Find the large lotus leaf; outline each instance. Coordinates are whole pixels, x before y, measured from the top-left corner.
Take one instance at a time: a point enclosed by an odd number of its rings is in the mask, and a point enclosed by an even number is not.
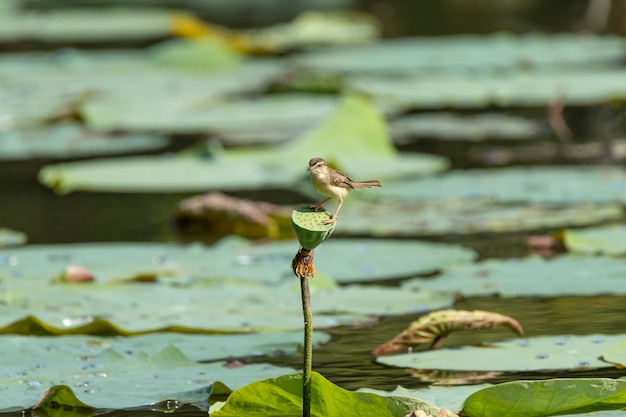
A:
[[[293,139],[306,132],[329,116],[336,109],[337,101],[335,97],[309,94],[280,94],[254,98],[222,100],[193,101],[184,96],[170,97],[166,100],[155,100],[153,93],[143,96],[128,97],[113,95],[97,97],[86,102],[81,109],[89,126],[95,129],[154,130],[178,133],[212,132],[218,135],[225,143],[240,145],[247,143],[274,142]]]
[[[595,166],[573,166],[569,167],[517,167],[493,169],[478,169],[463,171],[453,171],[437,177],[403,181],[395,181],[368,195],[373,198],[412,201],[447,199],[491,198],[496,201],[509,203],[521,202],[561,204],[586,203],[610,203],[626,201],[626,173],[619,168]]]
[[[51,285],[20,291],[5,291],[0,298],[3,302],[0,324],[2,333],[31,333],[37,326],[42,334],[83,333],[128,334],[158,331],[211,332],[236,332],[294,330],[302,327],[301,308],[298,283],[293,282],[273,287],[248,283],[229,282],[198,285],[184,288],[145,284],[89,285]],[[387,287],[356,287],[312,290],[312,301],[316,315],[315,328],[326,328],[356,323],[372,316],[394,314],[407,314],[448,307],[453,303],[453,294],[408,291]]]
[[[569,229],[565,231],[563,237],[565,246],[569,251],[590,254],[600,254],[614,256],[621,256],[626,254],[626,230],[622,224],[612,225],[588,228],[584,229]]]
[[[276,242],[269,244],[251,244],[236,238],[230,238],[222,241],[213,248],[152,243],[121,244],[109,243],[95,244],[36,245],[2,251],[5,261],[0,258],[0,278],[24,277],[11,281],[12,288],[28,288],[35,283],[48,283],[55,280],[69,263],[89,269],[99,283],[122,281],[142,281],[155,280],[163,284],[188,285],[198,282],[231,278],[259,283],[277,284],[294,279],[290,264],[298,248],[297,241]],[[340,283],[394,279],[410,276],[430,274],[449,266],[470,262],[475,258],[475,252],[459,245],[385,240],[355,239],[341,239],[328,241],[316,250],[315,262],[319,272],[330,275]]]
[[[485,232],[511,232],[587,225],[609,220],[619,220],[623,214],[622,204],[595,204],[585,203],[563,206],[558,206],[547,204],[504,204],[495,202],[487,198],[459,199],[452,198],[445,200],[410,202],[384,200],[373,203],[365,203],[361,201],[348,201],[342,208],[336,230],[337,234],[364,236],[392,237],[401,236],[426,236],[450,234],[469,234]]]
[[[419,399],[430,403],[438,407],[445,408],[457,412],[461,409],[466,399],[471,395],[486,388],[493,387],[489,384],[480,384],[482,385],[458,386],[431,386],[421,389],[408,389],[399,387],[393,391],[389,392],[371,389],[361,389],[358,391],[369,392],[379,395],[396,396],[405,396]],[[600,417],[623,417],[623,411],[617,410],[609,410],[601,411],[595,410],[592,415]],[[582,415],[574,411],[572,414],[559,414],[559,416],[566,417],[579,417]],[[526,381],[518,384],[520,391],[527,389]],[[585,386],[588,380],[582,379],[575,379],[576,383],[581,383]],[[499,415],[512,415],[507,412],[498,407]],[[479,395],[477,398],[485,399]],[[521,414],[525,417],[527,413]],[[599,379],[595,382],[601,382]],[[477,414],[482,416],[484,414]]]
[[[541,381],[514,381],[486,388],[471,395],[465,402],[460,415],[470,417],[496,417],[504,415],[514,417],[533,417],[575,415],[619,416],[623,414],[623,409],[626,405],[626,380],[619,380],[604,378],[582,378],[578,379],[564,378]],[[611,413],[598,412],[604,410],[615,410]]]
[[[415,154],[409,155],[398,155],[387,134],[383,118],[366,99],[355,96],[347,96],[330,118],[310,133],[283,146],[272,149],[243,149],[225,150],[212,158],[202,158],[193,156],[116,158],[46,166],[40,172],[40,181],[62,193],[78,190],[132,192],[203,191],[210,189],[246,189],[264,187],[300,188],[299,184],[305,175],[307,162],[311,157],[321,156],[345,169],[357,179],[364,179],[366,175],[381,179],[430,174],[447,168],[447,160],[440,157]]]
[[[456,291],[468,296],[474,296],[498,294],[505,297],[526,296],[549,296],[611,294],[626,294],[626,261],[610,258],[569,256],[565,255],[549,260],[537,257],[531,257],[523,259],[497,260],[489,260],[475,264],[447,268],[443,274],[432,279],[415,279],[404,283],[404,288],[438,291]]]
[[[486,113],[478,115],[466,116],[444,112],[432,112],[401,117],[390,122],[390,133],[396,143],[406,143],[414,140],[427,139],[478,141],[493,139],[503,139],[518,140],[531,138],[546,133],[546,125],[536,120],[514,116],[495,113]]]
[[[107,41],[129,41],[141,39],[156,39],[170,35],[174,12],[163,9],[157,9],[143,8],[139,9],[127,8],[100,8],[96,9],[71,9],[51,11],[44,14],[17,12],[12,15],[0,16],[0,42],[32,40],[38,41],[64,43]]]
[[[416,410],[422,410],[431,415],[436,415],[440,412],[436,407],[418,399],[401,396],[380,396],[375,394],[363,392],[352,392],[341,388],[333,384],[314,371],[311,376],[311,416],[345,416],[349,415],[402,417]],[[233,392],[220,409],[210,412],[211,416],[222,417],[249,415],[262,416],[297,416],[302,415],[302,374],[293,374],[254,383]],[[440,416],[444,417],[453,416],[447,410],[443,410]]]
[[[139,350],[126,351],[110,348],[102,350],[94,349],[92,344],[100,341],[71,339],[64,337],[50,339],[3,337],[0,342],[7,349],[2,361],[4,370],[0,400],[0,410],[30,407],[47,388],[63,384],[69,386],[80,401],[97,408],[125,408],[146,405],[165,400],[194,401],[206,401],[215,382],[219,381],[234,389],[258,380],[293,372],[292,369],[260,364],[232,368],[226,367],[224,362],[198,363],[190,359],[173,344],[161,344],[150,349],[157,353],[149,354]]]
[[[53,53],[26,53],[0,57],[0,90],[4,93],[0,108],[9,127],[18,127],[37,124],[49,119],[66,115],[68,111],[82,111],[88,125],[90,121],[87,103],[104,101],[117,104],[121,110],[107,107],[109,113],[98,113],[97,123],[111,127],[119,111],[138,103],[154,109],[158,117],[166,117],[163,111],[170,108],[178,109],[179,114],[184,109],[191,113],[187,121],[192,122],[197,109],[212,101],[221,99],[225,95],[260,91],[272,79],[286,70],[279,60],[248,60],[224,70],[207,73],[186,70],[172,65],[159,65],[156,54],[135,52],[116,51],[88,52],[64,51]],[[142,74],[140,83],[128,74]],[[165,122],[155,124],[150,130],[160,129]]]
[[[471,262],[475,256],[474,251],[456,245],[401,241],[364,239],[332,239],[315,249],[315,263],[317,271],[332,276],[338,283],[345,283],[394,279],[415,275],[423,275],[432,273],[447,266]],[[227,276],[252,280],[265,280],[278,282],[292,279],[293,275],[290,263],[295,254],[294,242],[282,242],[272,244],[241,247],[233,250],[228,248],[216,251],[212,267],[216,273]]]
[[[227,331],[232,332],[301,328],[300,303],[298,283],[290,269],[291,260],[297,250],[298,244],[280,243],[256,247],[230,240],[213,249],[162,244],[114,244],[46,245],[4,250],[0,266],[1,297],[3,301],[1,319],[2,331],[18,333],[37,331],[42,334],[78,333],[119,334],[163,330],[195,332]],[[435,245],[435,250],[430,250],[427,245],[378,241],[339,241],[317,254],[319,272],[336,273],[346,281],[393,278],[429,272],[446,265],[472,260],[474,253],[454,246]],[[314,323],[320,328],[352,323],[373,315],[400,314],[446,307],[452,303],[452,293],[435,296],[429,292],[408,291],[390,287],[337,287],[316,279],[312,286],[314,309],[321,314]],[[95,277],[95,283],[73,284],[59,282],[61,274],[68,264],[78,265],[88,269]],[[342,261],[337,265],[332,265],[331,254]],[[428,257],[421,258],[416,255],[421,252],[429,253]],[[407,258],[416,262],[404,264]]]
[[[20,373],[19,369],[26,367],[38,368],[37,363],[48,369],[53,366],[63,367],[69,362],[75,362],[80,358],[91,358],[105,354],[109,349],[129,356],[156,355],[167,346],[173,345],[192,361],[215,362],[264,355],[271,356],[275,354],[295,354],[303,339],[302,332],[297,332],[278,332],[258,334],[223,335],[209,335],[170,333],[151,334],[128,337],[101,337],[76,335],[60,336],[27,336],[5,335],[0,336],[0,344],[5,352],[14,352],[0,357],[0,366],[8,371]],[[327,343],[331,337],[324,333],[314,332],[314,340],[316,344]]]
[[[477,385],[455,386],[436,386],[432,385],[425,388],[409,389],[399,386],[392,391],[383,391],[375,389],[366,388],[362,388],[357,391],[361,392],[368,392],[379,395],[386,396],[401,396],[420,399],[441,408],[444,408],[455,412],[461,409],[463,403],[468,396],[484,388],[492,386],[488,384],[481,384]]]
[[[593,67],[574,71],[534,72],[522,71],[479,75],[475,74],[453,75],[440,74],[434,75],[415,75],[403,77],[363,76],[351,76],[347,82],[350,88],[367,95],[381,108],[390,108],[396,111],[410,109],[471,108],[481,108],[493,106],[509,107],[516,106],[544,107],[553,102],[555,97],[564,96],[568,105],[584,106],[626,99],[626,72],[622,69],[599,69]]]
[[[496,72],[502,72],[531,67],[537,69],[568,68],[599,64],[617,65],[625,56],[622,39],[617,36],[602,36],[571,34],[564,34],[549,36],[539,34],[513,35],[500,33],[491,35],[460,35],[444,37],[400,38],[363,46],[344,47],[306,53],[298,57],[298,62],[307,69],[318,71],[338,73],[373,73],[397,76],[401,79],[408,75],[413,75],[429,79],[436,74],[447,73],[486,73],[491,77],[497,78]],[[415,95],[421,94],[420,90],[416,90]],[[557,74],[565,75],[562,70]]]
[[[545,336],[520,339],[514,339],[498,342],[490,343],[484,346],[466,346],[454,349],[443,349],[397,355],[385,356],[377,358],[377,362],[387,365],[405,368],[470,371],[536,371],[566,369],[585,369],[611,366],[600,359],[604,350],[609,346],[626,340],[626,334],[619,335],[587,335],[583,336],[571,335]]]
[[[165,137],[155,135],[127,134],[108,135],[89,132],[75,123],[62,123],[45,128],[16,130],[3,132],[0,129],[0,160],[16,160],[34,158],[67,158],[108,154],[115,154],[153,150],[164,146],[168,143]]]

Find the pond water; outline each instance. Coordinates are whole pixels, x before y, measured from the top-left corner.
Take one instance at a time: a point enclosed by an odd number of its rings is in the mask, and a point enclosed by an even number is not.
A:
[[[42,166],[55,161],[36,159],[20,162],[0,162],[0,226],[26,232],[30,244],[97,242],[168,242],[176,239],[170,230],[170,217],[180,201],[192,194],[172,193],[149,194],[77,192],[61,196],[37,182],[37,174]],[[550,32],[578,29],[588,1],[549,2],[511,2],[514,12],[501,10],[492,4],[474,4],[469,8],[459,2],[421,2],[361,0],[358,8],[371,12],[381,19],[385,36],[414,35],[437,35],[459,33],[490,33],[505,30],[524,32],[539,30]],[[372,388],[391,391],[400,385],[406,388],[417,388],[430,385],[429,378],[453,380],[468,375],[448,374],[438,371],[432,375],[415,376],[405,370],[375,363],[370,353],[373,348],[393,337],[419,316],[381,317],[377,322],[330,330],[331,341],[314,349],[313,369],[345,389]],[[467,310],[486,310],[510,316],[519,321],[528,337],[551,335],[621,334],[626,331],[626,296],[603,295],[579,297],[477,297],[459,298],[452,307]],[[584,104],[565,108],[565,117],[570,123],[576,140],[621,137],[626,126],[622,102],[608,105]],[[447,235],[427,240],[465,245],[477,251],[480,259],[521,257],[529,253],[522,232],[473,235]],[[480,153],[480,143],[461,141],[425,141],[400,146],[401,152],[429,152],[449,157],[455,170],[489,165],[489,155]],[[573,371],[506,373],[482,380],[479,372],[471,376],[477,381],[494,383],[523,379],[539,379],[569,377],[626,377],[626,369],[608,367]],[[477,332],[455,332],[446,339],[444,346],[463,346],[506,339],[514,336],[509,329],[499,327]],[[294,206],[305,203],[300,195],[283,191],[261,190],[231,194],[238,197]],[[249,363],[267,363],[299,369],[303,363],[300,355],[276,356],[250,358]],[[545,107],[505,107],[506,112],[545,122]],[[101,411],[97,414],[111,416],[162,416],[164,412],[143,407],[130,410]],[[197,141],[200,136],[176,137],[175,145],[152,152],[156,154],[176,152]],[[540,161],[527,157],[519,163],[561,164],[572,162],[575,158],[548,157]],[[517,145],[554,144],[552,132],[545,130],[540,137],[532,138]],[[184,406],[173,413],[182,416],[206,416],[206,411],[192,406]],[[458,114],[473,115],[488,111],[502,111],[492,103],[479,111],[474,108],[459,110]],[[608,22],[607,31],[622,32],[622,19]],[[17,42],[5,51],[29,49],[38,45]],[[489,144],[503,149],[510,141],[494,141]],[[38,46],[47,49],[60,46],[52,42]],[[593,162],[607,162],[607,155],[599,155]],[[316,299],[312,297],[314,324]],[[399,282],[386,282],[382,285],[399,285]],[[246,26],[245,19],[234,26]],[[282,10],[290,16],[296,11]],[[34,0],[26,3],[46,4]],[[21,411],[12,415],[23,416]]]
[[[185,195],[173,194],[122,194],[78,193],[62,196],[56,195],[36,182],[34,175],[38,164],[0,164],[0,193],[3,197],[0,207],[2,225],[27,232],[31,243],[61,243],[95,241],[173,241],[168,225],[168,218],[177,203]],[[580,335],[601,333],[606,334],[623,333],[626,328],[626,297],[608,296],[529,298],[472,297],[458,300],[454,307],[458,309],[478,309],[496,312],[516,318],[523,326],[527,336],[562,334]],[[336,384],[348,389],[365,387],[392,390],[399,385],[409,388],[422,387],[430,383],[411,375],[403,369],[388,367],[375,363],[369,353],[373,347],[391,338],[418,317],[414,315],[381,318],[377,324],[367,323],[355,328],[341,328],[330,331],[332,342],[314,349],[314,369]],[[457,242],[476,249],[482,258],[522,256],[528,252],[521,234],[501,234],[497,235],[446,238],[446,242]],[[520,379],[540,379],[556,377],[626,377],[626,369],[607,368],[569,372],[510,373],[491,378],[487,382],[498,382]],[[514,336],[508,329],[497,328],[479,332],[456,332],[446,339],[445,346],[464,345],[506,339]],[[276,365],[300,368],[301,356],[256,357],[252,362],[269,362]],[[163,414],[147,409],[106,413],[112,416]],[[204,411],[191,407],[184,407],[175,414],[194,416],[206,415]],[[279,202],[290,204],[299,203],[298,198],[284,193],[273,196]],[[314,320],[315,322],[315,297],[313,299]]]

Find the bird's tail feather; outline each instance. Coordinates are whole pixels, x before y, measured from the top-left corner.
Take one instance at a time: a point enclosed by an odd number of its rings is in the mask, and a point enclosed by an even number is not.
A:
[[[369,181],[365,181],[353,182],[351,184],[353,188],[363,188],[380,187],[382,186],[379,180],[369,180]]]

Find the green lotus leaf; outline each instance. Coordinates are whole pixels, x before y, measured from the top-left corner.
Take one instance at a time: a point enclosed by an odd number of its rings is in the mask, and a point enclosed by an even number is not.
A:
[[[121,340],[83,337],[60,337],[48,338],[5,336],[0,337],[0,344],[8,350],[1,361],[5,372],[2,378],[3,394],[0,400],[0,410],[26,409],[32,406],[47,389],[62,384],[68,386],[79,401],[95,408],[124,408],[140,406],[166,400],[176,400],[184,402],[205,401],[211,393],[213,384],[218,380],[235,389],[254,381],[293,372],[292,369],[259,364],[233,368],[224,367],[226,362],[198,363],[191,359],[174,344],[168,344],[168,340],[175,339],[179,344],[187,335],[154,335],[150,340],[126,339]],[[206,336],[194,336],[197,343],[212,343]],[[149,353],[140,349],[150,342]],[[191,347],[188,340],[186,345],[199,354],[199,349]],[[40,408],[46,408],[45,400]],[[219,343],[225,351],[226,345]]]
[[[469,371],[537,371],[562,369],[579,370],[594,368],[607,367],[612,365],[600,359],[604,350],[609,346],[626,340],[626,334],[619,335],[587,335],[583,336],[573,335],[544,336],[519,339],[514,339],[491,343],[479,347],[469,346],[454,349],[446,348],[435,350],[397,355],[383,356],[375,360],[384,365],[406,368]]]
[[[248,189],[262,187],[300,188],[306,172],[306,164],[311,157],[320,156],[344,169],[357,179],[367,179],[366,175],[382,179],[431,174],[445,169],[448,163],[444,158],[417,154],[398,155],[387,134],[383,118],[365,98],[347,95],[330,118],[309,134],[275,149],[243,149],[225,150],[212,158],[203,158],[189,156],[116,158],[45,166],[40,172],[39,180],[62,194],[76,190],[135,192],[197,191],[209,189]]]
[[[166,66],[159,63],[156,52],[118,51],[96,51],[90,52],[70,50],[56,53],[37,52],[14,54],[0,57],[0,87],[4,91],[0,109],[6,115],[4,122],[11,128],[39,125],[51,119],[67,117],[68,112],[78,112],[89,128],[102,130],[125,129],[135,126],[150,132],[196,133],[205,131],[207,124],[201,120],[206,113],[203,109],[231,94],[251,93],[263,90],[271,80],[286,71],[280,60],[251,59],[226,69],[205,74],[170,65]],[[140,83],[127,74],[142,74]],[[126,111],[136,120],[122,117]],[[174,123],[182,115],[185,121]],[[153,112],[148,112],[140,106],[151,108]],[[124,121],[134,124],[122,125]],[[169,116],[168,111],[176,112]],[[154,123],[148,126],[147,121]]]
[[[44,129],[24,129],[4,132],[0,131],[0,160],[21,160],[33,158],[71,158],[87,156],[96,156],[104,154],[118,154],[154,150],[165,146],[168,142],[165,137],[156,135],[125,134],[109,135],[90,132],[75,123],[61,123]]]
[[[547,297],[569,295],[626,294],[626,263],[620,259],[593,257],[584,257],[563,255],[549,260],[537,257],[531,257],[523,259],[497,260],[488,260],[470,265],[459,265],[448,268],[439,276],[431,280],[416,279],[408,281],[403,284],[405,288],[436,291],[457,291],[466,296],[476,296],[498,294],[504,297],[529,296]]]
[[[385,200],[368,203],[361,201],[350,201],[343,206],[336,230],[337,235],[390,237],[405,236],[414,237],[453,234],[469,234],[489,232],[497,233],[559,228],[571,226],[582,226],[606,221],[622,219],[623,213],[622,204],[602,204],[586,203],[570,204],[566,206],[550,204],[499,203],[487,198],[473,198],[469,199],[449,198],[449,199],[429,201],[393,201]]]
[[[238,239],[230,239],[211,249],[163,244],[82,244],[29,246],[3,250],[0,261],[0,281],[3,286],[0,320],[0,332],[51,334],[91,333],[108,335],[166,331],[198,332],[202,333],[266,331],[301,328],[300,303],[298,282],[291,270],[291,261],[298,248],[297,241],[265,245],[251,245]],[[415,242],[388,242],[377,240],[332,240],[319,247],[315,258],[320,275],[333,274],[345,282],[401,278],[421,273],[430,273],[444,266],[473,260],[474,252],[458,246]],[[418,312],[447,307],[452,304],[452,293],[435,295],[429,292],[409,291],[391,287],[338,286],[334,281],[320,278],[311,282],[312,297],[318,317],[314,323],[319,329],[361,321],[369,316]],[[87,269],[96,279],[90,283],[59,283],[56,278],[70,264]],[[156,312],[153,305],[161,306]]]
[[[556,97],[565,96],[567,105],[586,106],[618,100],[623,100],[626,96],[626,71],[619,68],[612,69],[583,68],[575,72],[532,72],[522,71],[498,74],[470,75],[453,75],[441,74],[425,76],[415,75],[405,77],[377,76],[351,76],[347,83],[351,89],[369,96],[381,108],[390,108],[396,111],[420,109],[447,109],[451,108],[472,109],[494,106],[505,107],[540,107],[549,105]]]
[[[174,13],[165,9],[147,8],[98,8],[96,12],[92,9],[70,9],[49,11],[45,14],[20,11],[14,10],[13,16],[9,15],[0,16],[0,42],[28,40],[54,43],[99,42],[112,40],[125,41],[156,39],[171,35],[171,27]]]
[[[479,115],[465,116],[444,112],[427,113],[410,115],[401,117],[390,122],[390,133],[395,143],[403,144],[424,139],[457,140],[473,142],[496,139],[521,140],[532,138],[546,133],[546,127],[544,123],[531,119],[495,113],[484,113]]]
[[[599,254],[611,256],[623,256],[626,252],[626,231],[622,224],[613,225],[594,227],[583,229],[569,229],[564,231],[564,243],[568,251],[589,254]]]
[[[116,129],[150,131],[156,130],[174,133],[188,133],[211,132],[217,135],[228,145],[265,144],[291,140],[313,128],[329,116],[337,107],[336,97],[307,94],[281,94],[252,98],[224,98],[219,100],[203,99],[199,97],[195,100],[186,95],[171,96],[166,100],[157,100],[156,94],[166,94],[158,91],[148,92],[143,96],[129,97],[113,94],[96,97],[85,102],[81,108],[89,127],[100,130]]]
[[[441,75],[477,73],[486,75],[497,80],[497,71],[510,72],[517,69],[554,70],[554,75],[564,75],[560,68],[609,65],[616,66],[625,56],[621,37],[615,36],[600,36],[580,34],[561,34],[550,36],[532,33],[521,35],[498,33],[490,35],[460,35],[441,37],[419,37],[394,39],[366,45],[335,48],[305,53],[298,56],[298,63],[305,68],[315,71],[338,73],[377,74],[397,78],[401,83],[409,76],[424,78],[426,84]],[[422,90],[415,90],[414,96],[421,94]]]
[[[541,381],[519,381],[509,382],[486,388],[473,394],[466,400],[460,414],[461,416],[474,417],[516,416],[533,417],[560,415],[581,415],[580,413],[593,413],[593,415],[606,416],[596,411],[623,409],[626,405],[626,381],[603,378],[564,378]]]
[[[417,399],[400,396],[395,397],[379,396],[375,394],[362,392],[352,392],[341,388],[331,383],[318,373],[313,372],[311,376],[311,416],[368,415],[402,417],[416,410],[422,410],[432,415],[438,415],[439,409],[433,405]],[[302,374],[292,374],[253,383],[233,392],[220,409],[210,412],[211,416],[220,417],[238,416],[252,414],[258,416],[275,416],[279,415],[290,416],[302,415]],[[443,417],[452,416],[446,409],[439,415]]]
[[[448,199],[490,198],[497,202],[512,203],[526,202],[533,203],[546,203],[559,205],[582,203],[624,203],[626,199],[622,189],[626,188],[626,174],[620,168],[597,166],[571,166],[569,167],[516,167],[492,169],[478,169],[450,172],[441,176],[404,181],[395,181],[383,187],[375,193],[370,193],[368,198],[389,199],[408,201],[418,201]]]

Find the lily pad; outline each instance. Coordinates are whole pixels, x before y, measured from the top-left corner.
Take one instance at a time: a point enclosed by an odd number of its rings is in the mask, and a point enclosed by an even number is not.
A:
[[[337,107],[337,99],[330,96],[299,94],[278,94],[256,98],[195,101],[187,97],[174,98],[148,103],[152,95],[131,98],[113,95],[98,97],[88,101],[81,108],[89,126],[97,130],[117,129],[146,131],[155,130],[177,133],[186,133],[209,132],[216,134],[225,144],[238,145],[269,143],[291,140],[306,132],[327,118]]]
[[[496,113],[487,113],[471,116],[466,116],[444,112],[435,112],[431,113],[418,114],[401,117],[390,122],[390,133],[396,143],[401,144],[424,139],[457,140],[473,142],[494,139],[522,140],[546,133],[546,125],[536,120]]]
[[[588,254],[599,254],[611,256],[623,256],[626,252],[626,229],[622,224],[612,225],[581,229],[569,229],[564,231],[563,237],[565,246],[569,251]]]
[[[116,117],[127,108],[135,109],[141,105],[154,109],[154,115],[150,120],[159,122],[158,118],[167,116],[165,110],[190,111],[189,122],[199,123],[193,118],[198,108],[216,100],[221,100],[224,95],[256,92],[264,89],[271,80],[286,71],[280,60],[255,59],[247,60],[222,70],[203,73],[182,68],[184,63],[161,65],[158,51],[150,50],[144,52],[114,51],[82,52],[71,50],[64,50],[50,53],[23,53],[0,57],[0,87],[3,91],[3,100],[0,108],[5,116],[2,120],[10,129],[41,124],[43,121],[61,117],[69,112],[79,112],[91,128],[113,128]],[[88,104],[95,106],[101,102],[111,104],[99,113],[91,114]],[[171,117],[146,129],[154,131],[166,126]],[[141,83],[129,78],[127,74],[142,74]],[[145,112],[137,114],[144,118],[148,117]],[[90,123],[92,117],[98,123]],[[116,109],[113,104],[120,106]]]
[[[151,354],[132,347],[130,351],[118,350],[124,347],[125,341],[106,341],[102,339],[69,338],[65,337],[58,338],[10,337],[0,337],[0,342],[11,354],[4,355],[2,367],[6,370],[2,380],[0,410],[29,408],[46,389],[61,384],[69,386],[80,401],[96,408],[126,408],[146,405],[166,400],[193,401],[206,401],[215,382],[220,381],[235,389],[254,381],[293,372],[293,369],[276,367],[264,364],[248,365],[237,368],[225,368],[225,362],[207,363],[198,363],[188,357],[173,344],[159,344],[150,348]],[[101,343],[114,345],[104,349],[100,347]],[[165,335],[161,343],[171,336]],[[152,342],[160,342],[155,337]]]
[[[562,369],[573,370],[582,370],[592,368],[608,367],[612,365],[599,359],[605,349],[609,346],[626,340],[626,334],[619,335],[587,335],[583,336],[571,335],[546,336],[507,340],[500,342],[490,343],[480,347],[468,346],[455,349],[449,349],[445,348],[437,350],[380,357],[375,360],[382,364],[405,368],[471,371],[537,371]]]
[[[412,201],[455,199],[490,198],[498,202],[514,203],[519,202],[558,204],[562,205],[580,203],[626,203],[626,173],[620,168],[597,166],[572,166],[570,167],[518,167],[491,169],[476,169],[464,171],[452,171],[441,176],[408,181],[394,181],[369,197],[373,198]]]
[[[472,109],[492,106],[509,107],[544,107],[553,102],[554,98],[565,95],[567,104],[571,106],[585,106],[615,101],[623,101],[626,97],[626,71],[619,69],[582,68],[577,71],[531,72],[523,71],[508,73],[477,75],[473,74],[453,75],[440,74],[427,76],[417,75],[403,77],[361,76],[351,76],[346,82],[351,89],[370,96],[379,108],[389,108],[397,111],[419,109],[461,108]]]
[[[24,333],[37,328],[39,334],[90,333],[103,334],[132,334],[157,331],[212,332],[243,332],[301,328],[300,303],[298,281],[291,270],[291,260],[299,247],[296,242],[254,246],[230,239],[212,250],[195,247],[184,248],[166,244],[111,244],[47,245],[8,249],[0,260],[0,283],[3,287],[0,320],[1,332]],[[321,245],[317,254],[318,271],[324,274],[334,273],[345,282],[388,279],[429,272],[448,264],[470,261],[475,256],[472,251],[455,246],[397,243],[378,241],[338,241]],[[320,314],[314,324],[319,328],[355,323],[373,315],[402,314],[446,307],[452,304],[452,293],[436,295],[429,292],[406,291],[391,287],[339,287],[332,281],[315,278],[312,283],[312,297],[316,313]],[[68,264],[81,266],[95,275],[95,282],[83,284],[60,283],[58,277]],[[414,259],[413,263],[398,262],[399,259]],[[424,258],[416,257],[419,252],[426,254]]]
[[[615,294],[626,294],[626,263],[622,260],[609,258],[569,256],[565,255],[549,260],[537,257],[530,257],[525,259],[489,260],[474,264],[447,268],[443,274],[435,278],[427,280],[421,279],[410,280],[402,285],[407,288],[436,291],[456,291],[468,296],[476,296],[498,294],[504,297],[527,296],[544,296]]]
[[[570,34],[548,35],[536,34],[516,35],[500,33],[491,35],[461,35],[442,37],[423,37],[394,39],[368,45],[337,48],[302,54],[297,61],[306,69],[325,72],[342,73],[369,73],[399,76],[413,75],[421,77],[426,73],[429,80],[436,74],[446,74],[480,72],[493,76],[495,71],[509,71],[522,68],[541,69],[553,69],[578,67],[588,65],[618,65],[625,56],[622,39],[617,36],[603,36]],[[564,76],[562,71],[557,72]]]
[[[100,133],[90,132],[75,123],[61,123],[42,129],[26,129],[4,132],[0,131],[0,160],[20,160],[34,158],[68,158],[109,154],[118,154],[154,150],[165,146],[168,142],[165,137],[156,135],[126,134],[108,135]]]
[[[336,231],[339,235],[373,236],[384,237],[409,236],[413,237],[452,234],[469,234],[489,232],[497,233],[523,231],[595,224],[603,221],[620,219],[623,215],[622,204],[597,204],[589,203],[571,204],[566,206],[549,204],[513,204],[499,203],[487,198],[450,198],[436,201],[394,201],[386,200],[367,203],[360,201],[352,201],[343,206]],[[376,221],[384,218],[384,222]]]
[[[471,417],[519,416],[534,417],[560,415],[581,415],[581,413],[590,413],[601,416],[610,415],[620,416],[619,412],[626,404],[626,381],[603,378],[582,378],[578,379],[565,378],[542,381],[514,381],[486,388],[471,395],[464,404],[461,415]],[[597,413],[604,410],[616,410],[616,414]]]
[[[44,14],[20,11],[14,11],[14,15],[0,16],[0,42],[19,41],[35,41],[56,43],[97,42],[116,40],[121,41],[144,40],[157,39],[171,35],[172,20],[176,13],[165,9],[147,8],[127,8],[70,9],[50,11]]]
[[[416,410],[423,410],[432,415],[438,415],[439,409],[421,400],[402,396],[391,397],[362,392],[351,392],[334,385],[318,373],[313,372],[311,376],[311,416],[370,415],[396,417],[402,417]],[[215,411],[211,411],[211,416],[219,417],[238,416],[252,414],[258,416],[291,416],[302,415],[302,374],[292,374],[251,384],[233,392],[223,406]],[[441,417],[452,417],[451,413],[446,410],[442,410]]]
[[[425,175],[440,171],[448,166],[447,160],[440,157],[416,154],[408,155],[398,155],[387,134],[383,118],[366,99],[349,95],[341,103],[333,115],[312,132],[283,146],[272,149],[243,149],[225,150],[211,159],[191,156],[116,158],[45,166],[40,172],[39,181],[62,193],[78,190],[129,192],[207,191],[205,189],[249,189],[263,187],[299,188],[306,171],[306,163],[313,155],[321,156],[343,168],[357,178],[371,175],[380,179]]]

